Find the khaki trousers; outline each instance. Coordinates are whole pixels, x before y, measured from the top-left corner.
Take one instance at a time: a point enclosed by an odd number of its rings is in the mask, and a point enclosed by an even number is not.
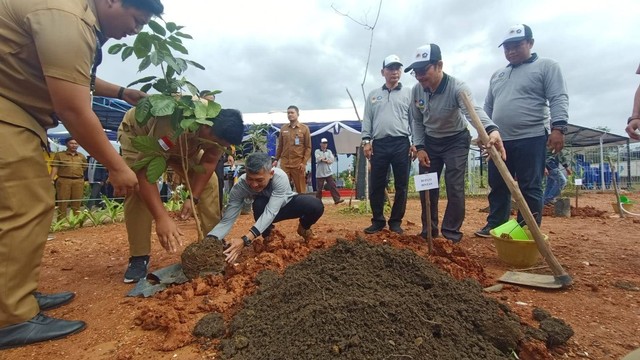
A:
[[[50,228],[54,209],[54,191],[43,155],[43,150],[40,138],[33,132],[24,128],[0,121],[0,133],[4,137],[0,144],[0,324],[0,328],[29,320],[39,312],[39,307],[32,293],[37,290],[41,262],[48,232]]]
[[[84,178],[76,179],[71,179],[59,177],[56,181],[56,197],[58,201],[58,219],[64,219],[67,215],[67,209],[70,205],[75,214],[79,213],[81,204],[84,196]]]
[[[305,171],[298,167],[292,168],[286,167],[281,169],[285,171],[285,172],[289,178],[294,184],[296,192],[300,194],[305,194],[307,186],[306,183]]]
[[[124,205],[124,213],[130,250],[130,256],[140,256],[149,255],[151,251],[151,230],[153,218],[141,197],[137,193],[126,197]],[[197,207],[202,230],[205,235],[220,221],[221,217],[218,195],[218,182],[216,174],[214,173],[205,187],[200,197],[200,201]]]

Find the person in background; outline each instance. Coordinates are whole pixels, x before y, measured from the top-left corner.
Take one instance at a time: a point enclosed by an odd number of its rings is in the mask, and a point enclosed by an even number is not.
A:
[[[337,190],[335,181],[333,177],[333,173],[330,165],[336,160],[332,152],[328,147],[328,141],[326,138],[322,138],[320,144],[320,148],[315,150],[316,170],[316,185],[317,187],[316,198],[322,200],[322,193],[326,182],[334,202],[336,205],[344,202]]]
[[[388,223],[390,230],[399,234],[403,233],[401,225],[406,209],[411,149],[410,139],[411,131],[409,121],[409,112],[411,92],[409,88],[403,86],[400,80],[403,65],[397,55],[389,55],[384,59],[381,74],[385,80],[384,84],[370,92],[366,100],[362,128],[362,146],[365,157],[370,160],[371,168],[369,191],[369,195],[372,212],[371,226],[364,229],[365,233],[372,234],[380,231],[386,227],[387,222],[384,216],[385,193],[388,167],[392,166],[394,178],[395,196]]]
[[[220,208],[223,209],[223,201],[224,179],[224,164],[227,158],[227,154],[223,153],[218,162],[216,168],[215,172],[218,180],[219,204]],[[215,95],[209,90],[203,90],[199,92],[199,97],[208,101],[215,101]]]
[[[71,137],[65,139],[66,150],[56,153],[51,164],[52,168],[50,174],[52,182],[55,182],[56,192],[56,197],[58,201],[58,219],[64,219],[67,215],[67,209],[70,205],[73,213],[78,215],[84,195],[84,171],[87,166],[87,160],[85,156],[78,152],[78,142]]]
[[[563,150],[568,121],[569,96],[563,74],[558,63],[551,59],[539,57],[536,53],[531,52],[534,42],[531,28],[524,24],[513,25],[508,31],[501,42],[508,65],[498,70],[492,75],[484,106],[485,111],[499,128],[508,157],[505,163],[517,183],[528,206],[539,225],[542,220],[543,196],[543,181],[547,147],[556,153]],[[511,193],[494,163],[489,160],[488,167],[488,179],[491,190],[488,196],[490,209],[486,225],[474,233],[480,237],[490,237],[490,230],[509,220],[511,209]],[[519,223],[524,223],[520,210],[516,218]]]
[[[0,331],[0,350],[64,337],[82,330],[87,325],[82,321],[71,321],[53,318],[41,312],[66,304],[74,298],[72,291],[47,295],[37,292],[41,261],[54,210],[53,189],[42,150],[48,147],[46,129],[55,127],[61,119],[73,138],[110,171],[110,178],[117,195],[125,195],[136,190],[138,179],[109,142],[96,115],[92,110],[91,95],[117,97],[133,105],[147,95],[141,91],[117,86],[97,77],[97,68],[102,59],[101,46],[110,38],[120,39],[138,33],[152,17],[161,15],[164,10],[160,0],[3,0],[0,9],[0,131],[3,137],[0,147],[0,206],[8,216],[0,215]]]
[[[307,242],[316,237],[311,228],[320,218],[325,210],[322,202],[314,197],[297,194],[291,189],[287,175],[282,169],[272,167],[273,163],[269,155],[260,151],[247,156],[245,163],[246,173],[242,175],[230,191],[229,202],[221,220],[207,235],[217,240],[225,241],[227,247],[224,252],[227,262],[231,264],[236,261],[244,248],[250,245],[254,239],[261,235],[267,242],[273,227],[273,223],[289,219],[299,219],[297,233]],[[225,239],[240,213],[245,198],[253,198],[253,211],[255,223],[246,234],[239,238]]]
[[[471,118],[470,111],[465,105],[463,97],[466,96],[473,105],[473,97],[469,88],[464,82],[444,72],[441,50],[437,44],[427,44],[417,48],[414,61],[404,72],[412,71],[419,82],[412,89],[411,104],[411,117],[413,121],[413,141],[417,150],[417,155],[420,165],[420,173],[436,172],[438,181],[444,168],[447,202],[440,231],[445,238],[455,243],[461,241],[463,235],[461,229],[465,216],[465,178],[471,139],[467,119]],[[431,221],[431,231],[434,238],[438,236],[438,211],[439,187],[429,191],[431,220],[426,218],[426,192],[420,192],[422,229],[420,236],[427,238],[428,221]],[[494,146],[504,155],[500,135],[497,127],[480,107],[474,105],[474,109],[489,136],[489,146]]]
[[[306,193],[306,181],[305,174],[306,166],[310,159],[311,155],[311,139],[309,127],[299,122],[299,110],[297,106],[292,105],[287,108],[287,115],[289,122],[281,127],[278,139],[275,162],[280,161],[280,166],[294,184],[296,191],[300,194]]]
[[[640,86],[636,89],[631,116],[627,119],[627,126],[625,130],[631,139],[640,140],[640,132],[637,131],[640,129]],[[635,73],[640,75],[640,65]]]
[[[90,188],[90,194],[89,199],[87,202],[87,208],[91,209],[97,206],[101,201],[101,195],[107,195],[105,187],[106,181],[108,178],[108,172],[106,168],[100,164],[92,157],[90,157],[87,168],[86,172],[87,174],[86,178],[89,184]]]
[[[557,153],[547,150],[547,157],[545,165],[545,174],[547,175],[547,179],[543,197],[544,201],[544,205],[553,205],[557,196],[559,196],[567,183],[567,179],[560,166],[562,165],[569,177],[572,173],[571,167],[564,150]]]

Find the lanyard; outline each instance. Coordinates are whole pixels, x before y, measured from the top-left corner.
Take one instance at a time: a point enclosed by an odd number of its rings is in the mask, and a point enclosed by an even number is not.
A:
[[[97,29],[95,29],[96,39],[97,37],[96,44],[96,49],[94,57],[93,65],[91,70],[90,81],[90,99],[92,105],[93,103],[93,98],[95,90],[95,86],[96,78],[97,67],[101,64],[102,60],[102,44],[105,40],[101,32]]]

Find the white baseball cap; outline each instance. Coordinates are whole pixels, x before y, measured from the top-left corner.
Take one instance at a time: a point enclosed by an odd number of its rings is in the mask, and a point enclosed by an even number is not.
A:
[[[385,68],[393,64],[399,64],[400,66],[404,66],[403,65],[400,60],[400,58],[396,55],[393,54],[386,57],[383,62],[383,68]]]
[[[328,140],[326,138],[322,138],[320,142],[323,143],[328,143]]]

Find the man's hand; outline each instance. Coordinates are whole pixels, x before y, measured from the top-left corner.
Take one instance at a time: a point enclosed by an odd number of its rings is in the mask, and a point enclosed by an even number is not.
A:
[[[553,151],[553,153],[558,153],[563,149],[564,145],[564,133],[563,135],[561,131],[556,130],[552,130],[548,138],[547,147]]]
[[[415,146],[416,145],[412,145],[409,150],[409,154],[411,158],[411,161],[414,161],[417,157],[417,150]]]
[[[567,173],[567,175],[571,176],[573,173],[573,172],[570,167],[566,167],[565,169]]]
[[[191,199],[187,199],[184,203],[181,212],[180,217],[182,220],[186,220],[193,216],[192,200]]]
[[[630,138],[637,140],[640,140],[640,133],[637,132],[640,127],[640,119],[635,119],[631,121],[625,129]]]
[[[426,151],[421,149],[417,151],[417,159],[419,160],[419,164],[424,167],[430,167],[430,160]]]
[[[372,148],[371,142],[363,146],[363,151],[366,158],[370,160],[373,153]]]
[[[123,93],[123,95],[122,99],[131,105],[135,106],[141,100],[145,97],[148,96],[146,93],[139,90],[135,89],[126,88]]]
[[[304,172],[306,167],[306,163],[303,163],[299,165],[299,170],[303,171]]]
[[[488,135],[489,139],[489,140],[488,144],[482,144],[482,148],[486,148],[487,149],[495,146],[496,150],[501,154],[502,161],[506,161],[506,152],[504,148],[503,144],[499,131],[495,130]]]
[[[240,238],[233,238],[228,242],[229,246],[226,250],[224,250],[223,254],[226,255],[226,261],[230,264],[234,264],[237,259],[241,253],[244,248],[244,241]]]
[[[176,223],[167,215],[167,216],[160,220],[156,220],[156,233],[161,244],[164,249],[169,252],[175,253],[182,244],[182,237],[183,233],[178,227]]]
[[[115,169],[111,170],[109,176],[109,180],[112,185],[114,189],[114,195],[119,196],[125,196],[134,192],[138,190],[138,180],[135,173],[128,167],[124,167],[120,169]]]

